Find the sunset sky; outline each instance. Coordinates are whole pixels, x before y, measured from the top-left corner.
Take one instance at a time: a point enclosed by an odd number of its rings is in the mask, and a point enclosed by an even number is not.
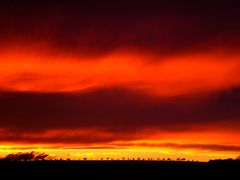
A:
[[[236,158],[240,153],[240,8],[240,4],[235,1],[209,1],[205,0],[187,1],[170,0],[156,1],[78,1],[2,0],[0,4],[0,157],[13,152],[30,151],[48,152],[52,157],[78,159],[123,158],[184,158],[205,161],[218,158]]]

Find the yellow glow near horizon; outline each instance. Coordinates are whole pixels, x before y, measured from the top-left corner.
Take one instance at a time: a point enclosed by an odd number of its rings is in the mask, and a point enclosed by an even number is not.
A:
[[[45,153],[49,154],[53,159],[67,159],[69,158],[73,160],[83,160],[85,157],[89,160],[98,160],[105,159],[122,160],[133,159],[137,160],[138,158],[148,160],[148,159],[157,160],[168,159],[175,160],[178,158],[185,158],[186,160],[203,161],[207,161],[211,159],[224,159],[231,158],[235,159],[239,154],[236,152],[228,152],[230,153],[222,152],[216,152],[204,150],[184,149],[181,150],[172,148],[160,148],[152,147],[154,148],[144,147],[125,148],[115,149],[74,149],[68,148],[70,149],[60,148],[53,148],[42,145],[37,145],[34,147],[27,149],[22,149],[23,147],[26,148],[26,146],[18,145],[19,146],[11,145],[0,145],[0,157],[3,157],[11,153],[26,152],[32,152],[30,151]]]

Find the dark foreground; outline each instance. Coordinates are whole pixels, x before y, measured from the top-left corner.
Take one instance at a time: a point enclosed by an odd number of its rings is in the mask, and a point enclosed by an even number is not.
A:
[[[54,178],[54,179],[83,177],[86,178],[90,177],[99,178],[104,177],[108,177],[116,179],[133,177],[134,178],[144,178],[167,177],[176,177],[180,178],[182,177],[186,178],[188,177],[192,178],[217,177],[223,178],[224,177],[233,177],[237,176],[240,172],[240,161],[215,161],[206,163],[196,162],[177,162],[155,161],[36,161],[22,162],[0,161],[1,177],[10,178],[14,177],[19,178],[32,178],[36,179],[43,178]]]

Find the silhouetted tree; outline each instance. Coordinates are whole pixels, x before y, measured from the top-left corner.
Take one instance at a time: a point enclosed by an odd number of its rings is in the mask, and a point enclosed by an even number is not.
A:
[[[35,160],[45,160],[48,156],[49,158],[49,155],[44,153],[41,153],[35,156]]]

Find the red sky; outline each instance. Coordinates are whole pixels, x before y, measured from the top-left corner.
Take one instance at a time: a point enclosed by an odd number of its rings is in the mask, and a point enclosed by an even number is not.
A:
[[[90,157],[95,159],[109,156],[114,158],[129,157],[155,158],[180,157],[205,161],[209,159],[235,157],[240,153],[239,131],[240,125],[240,59],[239,49],[240,43],[239,4],[229,1],[196,1],[192,2],[166,1],[157,2],[142,1],[138,3],[112,2],[108,1],[94,2],[60,1],[56,3],[22,0],[24,1],[5,1],[0,4],[0,138],[0,156],[10,152],[36,150],[49,152],[54,156],[76,158]]]

